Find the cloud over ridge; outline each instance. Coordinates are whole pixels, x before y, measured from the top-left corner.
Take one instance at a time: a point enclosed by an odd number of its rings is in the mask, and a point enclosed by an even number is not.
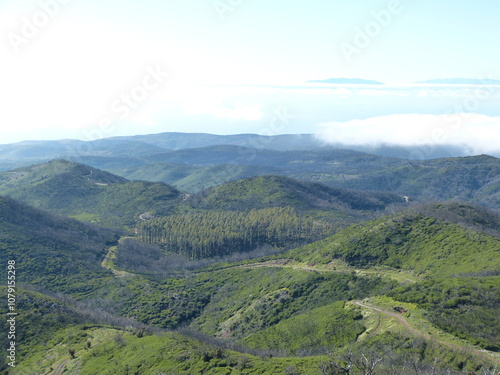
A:
[[[344,122],[325,122],[317,125],[316,137],[328,143],[338,143],[352,145],[369,145],[373,146],[382,145],[418,146],[429,145],[452,145],[462,147],[466,147],[476,154],[500,151],[500,117],[492,117],[475,113],[456,113],[444,115],[410,114],[399,114],[362,119],[358,119]]]

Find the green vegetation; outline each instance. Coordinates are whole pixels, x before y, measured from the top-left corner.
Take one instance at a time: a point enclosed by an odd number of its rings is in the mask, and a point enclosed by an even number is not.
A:
[[[45,164],[18,169],[0,173],[0,194],[6,195],[25,202],[35,207],[55,213],[91,221],[105,227],[113,227],[117,228],[132,227],[137,223],[139,215],[148,212],[161,215],[168,214],[181,199],[180,194],[177,190],[164,184],[138,181],[130,182],[120,177],[86,166],[62,160],[57,160]]]
[[[355,179],[347,181],[337,180],[331,182],[336,186],[343,187],[348,186],[355,189],[371,189],[387,191],[395,191],[408,196],[422,200],[458,200],[466,202],[478,202],[493,208],[500,208],[500,159],[484,155],[471,157],[459,158],[448,158],[425,161],[407,162],[398,166],[392,166],[361,175]]]
[[[388,193],[371,193],[332,188],[321,184],[305,182],[277,176],[264,176],[230,182],[208,190],[199,195],[193,203],[196,207],[208,209],[244,210],[283,206],[291,206],[303,212],[311,209],[334,210],[339,215],[349,213],[353,214],[353,210],[363,210],[372,211],[383,210],[390,204],[403,203],[403,197]]]
[[[388,294],[398,300],[416,303],[421,308],[426,310],[426,317],[439,328],[487,349],[496,351],[500,351],[500,318],[498,314],[500,307],[500,276],[478,278],[458,277],[447,279],[430,280],[410,286],[396,289]]]
[[[122,169],[111,168],[112,172],[131,180],[139,180],[157,182],[163,182],[173,186],[182,191],[187,191],[191,193],[198,193],[226,182],[262,175],[263,171],[260,167],[229,164],[225,164],[213,166],[189,166],[182,164],[156,163],[138,167],[130,167]],[[275,170],[272,168],[265,168],[266,174],[270,174]]]
[[[17,356],[18,360],[23,360],[29,356],[31,348],[43,346],[51,337],[54,332],[60,329],[66,328],[71,325],[84,323],[85,319],[82,315],[78,313],[68,305],[63,303],[56,299],[48,297],[38,293],[16,288],[16,312],[19,314],[15,317],[16,321],[15,329],[16,328],[15,336],[10,339],[7,338],[8,326],[7,319],[3,319],[8,311],[5,303],[0,306],[0,315],[3,317],[0,320],[0,330],[2,334],[0,337],[0,344],[2,348],[8,348],[10,341],[16,342]],[[3,354],[0,358],[0,374],[6,367],[5,356]],[[7,296],[7,287],[1,287],[0,292],[2,296]]]
[[[110,231],[87,225],[71,219],[64,219],[27,206],[8,198],[0,198],[0,264],[7,264],[7,260],[15,260],[19,267],[19,279],[24,283],[38,285],[50,290],[83,295],[96,288],[106,279],[110,277],[110,273],[99,266],[100,261],[104,256],[106,246],[116,240],[116,235]],[[0,282],[6,286],[6,273],[0,273]]]
[[[384,191],[408,196],[413,200],[458,200],[470,203],[480,203],[496,209],[500,208],[500,159],[485,155],[461,158],[445,158],[432,160],[414,161],[365,154],[348,150],[314,149],[314,151],[294,151],[284,152],[238,147],[228,147],[222,148],[208,147],[204,148],[180,150],[152,157],[148,162],[148,172],[142,173],[144,160],[142,157],[140,166],[128,168],[125,172],[122,168],[106,168],[113,172],[127,177],[133,176],[152,181],[158,181],[157,176],[164,175],[161,181],[192,193],[197,193],[209,187],[220,185],[228,181],[257,176],[273,174],[307,181],[320,182],[333,187],[373,191]],[[189,174],[177,175],[163,172],[184,168]]]
[[[81,325],[57,331],[44,347],[33,348],[29,357],[9,373],[23,375],[37,372],[64,371],[90,375],[101,374],[136,374],[140,375],[181,374],[185,375],[206,374],[287,374],[286,368],[295,368],[303,372],[314,368],[314,374],[319,374],[318,365],[320,358],[269,358],[240,353],[186,337],[177,333],[169,332],[155,335],[135,333],[118,328]]]
[[[223,211],[207,212],[195,214],[177,215],[147,221],[139,226],[138,235],[141,240],[148,243],[161,244],[167,251],[182,255],[192,260],[217,256],[224,256],[236,252],[245,252],[266,245],[280,248],[289,247],[321,238],[332,229],[326,222],[318,222],[310,218],[300,218],[292,207],[280,207],[245,212]]]
[[[271,348],[283,351],[289,355],[303,354],[321,350],[328,354],[334,348],[339,348],[353,344],[357,338],[365,329],[361,321],[362,317],[359,311],[344,309],[344,302],[340,301],[288,319],[282,320],[277,324],[269,328],[257,332],[245,338],[245,343],[254,348],[264,349]]]
[[[411,270],[419,275],[444,277],[466,272],[480,272],[500,269],[500,239],[472,230],[464,230],[460,225],[447,222],[415,212],[408,211],[392,216],[383,218],[364,224],[351,227],[331,237],[288,253],[287,257],[302,262],[325,264],[339,259],[354,267],[366,268],[379,265],[388,266],[397,269]]]
[[[146,176],[164,168],[158,179],[175,179],[194,187],[215,186],[196,195],[184,194],[162,183],[131,181],[87,166],[62,160],[0,173],[0,191],[39,207],[33,208],[10,198],[0,197],[0,263],[16,260],[19,357],[17,369],[7,369],[4,358],[0,359],[0,373],[161,374],[417,374],[493,374],[492,364],[500,362],[500,318],[500,217],[492,211],[458,202],[412,206],[412,196],[489,201],[494,208],[498,193],[498,159],[485,157],[410,162],[345,151],[277,152],[229,146],[215,146],[200,150],[166,151],[159,146],[147,151],[141,142],[131,143],[131,157]],[[333,185],[397,191],[401,194],[349,190],[277,176],[260,176],[234,182],[232,178],[262,173],[272,169],[303,178],[328,181]],[[127,160],[118,140],[109,142],[110,150]],[[99,162],[120,167],[121,161],[93,156]],[[79,222],[74,218],[116,228],[119,232]],[[145,163],[190,161],[184,166]],[[0,320],[0,331],[8,330],[6,320]],[[231,165],[223,163],[240,152]],[[0,283],[6,284],[6,272],[1,274]],[[128,173],[142,173],[129,165]],[[0,345],[7,345],[3,334]],[[445,195],[443,183],[450,188]],[[254,159],[263,166],[252,165]]]

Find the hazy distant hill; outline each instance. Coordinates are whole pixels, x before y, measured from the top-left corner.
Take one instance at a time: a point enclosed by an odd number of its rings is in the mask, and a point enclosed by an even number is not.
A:
[[[441,84],[450,85],[457,84],[480,85],[500,85],[500,81],[492,79],[484,79],[464,78],[451,78],[447,79],[433,79],[419,82],[417,83],[424,84]]]
[[[132,226],[137,222],[139,214],[152,211],[159,213],[166,213],[181,199],[179,191],[162,183],[157,183],[136,181],[132,182],[114,175],[88,166],[61,160],[56,160],[45,164],[37,165],[0,173],[0,193],[26,202],[34,206],[56,213],[75,217],[85,221],[92,221],[101,225],[117,227]]]
[[[423,200],[448,200],[476,202],[484,204],[492,208],[500,209],[500,159],[484,155],[473,157],[438,159],[434,160],[410,163],[364,174],[355,173],[346,173],[343,177],[331,182],[337,186],[359,189],[372,189],[396,192]]]
[[[14,144],[0,145],[0,170],[7,170],[39,163],[43,163],[55,159],[64,159],[90,165],[101,169],[137,167],[153,163],[164,155],[171,155],[166,158],[175,158],[170,152],[190,149],[229,146],[241,148],[236,157],[241,160],[241,156],[250,156],[258,150],[283,151],[304,151],[315,152],[339,149],[346,149],[378,155],[411,159],[418,158],[430,159],[434,158],[464,156],[468,155],[467,151],[459,147],[450,146],[430,147],[406,147],[390,145],[365,146],[336,143],[326,143],[321,138],[311,134],[298,134],[266,136],[251,134],[229,135],[224,136],[198,133],[162,133],[158,134],[108,138],[87,142],[76,140],[44,141],[25,141]],[[422,148],[427,151],[422,154]]]
[[[383,85],[383,83],[378,81],[370,80],[355,78],[329,78],[331,79],[317,80],[311,80],[306,82],[317,83],[321,83],[340,84],[362,84],[379,85]]]
[[[118,141],[125,140],[134,141],[149,144],[167,149],[175,150],[223,145],[240,146],[248,148],[283,150],[305,150],[324,145],[324,143],[319,140],[312,134],[297,134],[266,136],[254,134],[224,135],[218,135],[203,133],[185,133],[170,132],[157,134],[120,137],[109,138]]]
[[[195,193],[226,182],[250,177],[274,174],[306,181],[313,181],[340,188],[394,192],[418,200],[460,200],[485,204],[495,208],[500,208],[500,159],[485,155],[472,157],[438,159],[426,161],[411,161],[402,159],[383,157],[346,150],[298,151],[283,152],[277,151],[244,149],[233,146],[217,146],[199,149],[188,149],[152,156],[151,165],[126,168],[108,168],[112,171],[125,177],[164,182],[173,185],[182,190]]]
[[[264,167],[244,165],[224,164],[209,166],[194,166],[182,164],[162,163],[156,163],[139,166],[132,166],[124,168],[116,168],[108,164],[104,165],[104,169],[108,169],[119,175],[123,176],[131,180],[140,180],[156,182],[163,182],[174,186],[180,190],[192,193],[197,193],[207,189],[230,181],[252,177],[279,173],[279,168],[273,167]]]

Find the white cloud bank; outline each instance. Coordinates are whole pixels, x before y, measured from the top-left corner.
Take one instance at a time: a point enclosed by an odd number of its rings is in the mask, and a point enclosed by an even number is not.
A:
[[[327,143],[340,143],[352,145],[369,145],[373,146],[385,144],[390,145],[412,146],[435,145],[453,145],[461,147],[466,147],[476,154],[496,152],[500,152],[500,117],[491,117],[474,113],[458,113],[445,115],[401,114],[341,122],[329,122],[318,124],[316,136]]]

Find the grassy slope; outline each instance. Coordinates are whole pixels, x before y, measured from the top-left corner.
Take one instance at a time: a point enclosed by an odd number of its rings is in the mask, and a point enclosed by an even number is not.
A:
[[[11,340],[16,342],[17,356],[17,362],[20,363],[30,358],[33,352],[43,349],[46,344],[50,341],[56,331],[67,328],[73,325],[87,322],[89,318],[69,305],[55,298],[44,295],[36,292],[24,290],[20,288],[16,288],[16,301],[15,312],[19,314],[16,317],[16,337]],[[8,332],[8,326],[5,319],[0,319],[0,332]],[[0,341],[2,348],[7,348],[7,335],[2,335]],[[5,369],[5,356],[0,356],[0,372]],[[7,306],[1,305],[0,309],[1,316],[5,316]],[[6,295],[6,288],[1,286],[0,290],[2,295]]]
[[[67,306],[63,310],[54,308],[59,303],[43,296],[36,296],[33,300],[38,309],[41,340],[23,341],[23,355],[18,358],[17,366],[9,374],[48,373],[110,374],[190,374],[300,374],[319,375],[333,361],[342,363],[344,349],[327,356],[289,357],[281,358],[251,355],[226,349],[224,344],[209,340],[190,338],[178,333],[170,332],[151,335],[147,331],[126,329],[95,324],[78,324],[68,312]],[[362,360],[362,355],[372,359],[382,355],[386,359],[378,366],[379,374],[414,374],[417,369],[429,369],[436,364],[446,370],[442,372],[432,371],[436,374],[458,374],[463,369],[480,373],[481,368],[488,368],[487,361],[475,359],[466,353],[455,351],[435,343],[427,343],[393,331],[347,346],[357,359]],[[342,302],[322,309],[333,308],[333,315],[321,314],[319,325],[335,329],[337,324],[342,324],[346,317],[351,318],[348,311],[341,311]],[[303,319],[288,320],[277,326],[280,330],[288,323],[307,323],[305,315]],[[294,342],[296,337],[307,325],[291,336]],[[52,309],[47,310],[46,303],[52,303]],[[407,367],[407,363],[414,363],[416,367]],[[312,313],[320,313],[320,308]],[[353,332],[344,332],[349,336]],[[289,326],[287,332],[294,328]]]
[[[111,375],[128,373],[145,375],[176,374],[182,375],[207,374],[286,374],[285,369],[294,367],[303,371],[313,370],[312,374],[319,374],[318,365],[322,358],[313,357],[307,358],[264,358],[223,349],[199,342],[176,333],[167,333],[140,337],[121,329],[100,327],[75,326],[67,329],[58,331],[48,343],[46,348],[34,348],[31,358],[22,362],[11,374],[25,374],[43,370],[45,374],[52,369],[70,373]],[[71,358],[68,352],[70,348],[75,349],[75,358]]]
[[[262,349],[271,348],[294,354],[307,353],[308,349],[314,351],[323,350],[327,353],[336,348],[352,345],[365,328],[361,320],[362,316],[359,311],[344,309],[344,300],[330,305],[324,306],[288,319],[281,320],[278,324],[247,336],[244,341],[248,346]]]
[[[472,343],[494,351],[500,351],[500,319],[498,312],[500,305],[500,275],[490,277],[469,277],[446,279],[429,280],[410,286],[398,288],[388,294],[398,300],[414,303],[426,311],[424,315],[435,325],[446,332],[453,334]]]

